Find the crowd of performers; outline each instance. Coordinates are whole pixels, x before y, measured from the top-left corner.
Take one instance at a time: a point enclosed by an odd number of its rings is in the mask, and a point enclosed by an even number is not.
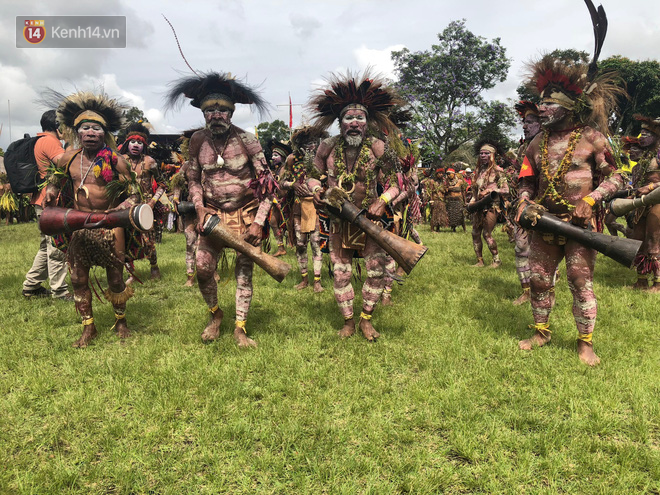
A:
[[[165,204],[191,201],[195,213],[181,216],[186,242],[186,286],[196,281],[210,316],[200,336],[206,342],[218,339],[224,314],[218,303],[218,265],[226,245],[204,234],[211,217],[248,244],[259,247],[273,235],[277,244],[274,256],[286,255],[286,244],[294,248],[300,276],[294,288],[322,293],[323,252],[329,253],[334,295],[343,323],[337,333],[348,338],[358,330],[370,342],[380,337],[371,320],[378,303],[392,304],[392,283],[403,276],[392,255],[353,222],[331,213],[350,203],[386,230],[421,245],[416,227],[426,212],[434,236],[441,228],[466,230],[466,217],[471,221],[476,267],[484,267],[483,242],[491,253],[491,269],[502,264],[493,230],[502,222],[515,246],[515,264],[522,292],[514,304],[531,303],[534,335],[518,344],[524,351],[551,341],[549,318],[554,305],[558,263],[565,258],[578,336],[578,357],[590,366],[599,363],[592,341],[597,309],[592,280],[597,251],[555,233],[524,230],[519,223],[522,211],[550,214],[584,228],[602,231],[605,224],[613,235],[622,233],[643,242],[634,264],[639,275],[636,288],[660,292],[660,204],[633,210],[624,228],[605,208],[608,199],[627,187],[629,197],[646,195],[659,184],[660,119],[638,116],[643,128],[639,137],[623,137],[625,154],[614,153],[606,136],[608,115],[621,91],[608,76],[587,67],[545,56],[530,66],[529,87],[538,94],[539,104],[524,100],[516,105],[525,133],[520,149],[506,153],[501,144],[487,137],[475,138],[476,167],[460,162],[418,173],[419,158],[414,145],[400,137],[406,121],[396,115],[407,105],[392,87],[370,74],[330,75],[327,86],[314,93],[308,105],[313,121],[294,130],[288,142],[271,141],[268,161],[256,136],[231,123],[236,105],[251,105],[262,112],[267,106],[257,91],[226,73],[199,73],[173,82],[166,103],[171,110],[186,102],[199,109],[206,125],[183,134],[174,177],[164,178],[159,163],[168,163],[168,156],[153,159],[148,127],[138,122],[122,130],[122,105],[104,94],[81,92],[66,96],[51,92],[47,98],[56,109],[60,133],[70,147],[50,167],[43,206],[62,206],[86,212],[116,211],[147,203],[161,219],[170,213]],[[95,266],[106,268],[108,288],[102,293],[115,309],[115,329],[121,338],[128,338],[127,304],[139,279],[137,260],[149,260],[151,278],[160,278],[154,233],[131,228],[83,229],[53,237],[53,243],[67,255],[76,309],[82,319],[83,331],[75,346],[84,348],[96,336],[89,271]],[[257,346],[246,332],[253,291],[253,259],[238,250],[235,262],[236,293],[233,336],[240,347]],[[355,257],[365,258],[362,306],[356,309],[352,277]],[[622,167],[628,159],[637,162],[629,177]],[[125,137],[118,149],[113,136],[121,129]],[[327,132],[336,121],[340,134],[331,137]],[[307,246],[311,246],[311,275]]]

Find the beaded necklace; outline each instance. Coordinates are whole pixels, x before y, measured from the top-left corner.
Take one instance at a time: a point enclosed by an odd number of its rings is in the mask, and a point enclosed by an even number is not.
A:
[[[544,192],[536,203],[542,203],[545,198],[549,198],[570,210],[576,207],[567,202],[557,190],[557,188],[564,178],[571,164],[576,147],[582,135],[582,126],[572,130],[569,140],[568,146],[564,155],[555,174],[551,175],[549,169],[548,148],[548,144],[550,132],[545,129],[540,149],[541,159],[541,170],[547,181],[547,186]]]

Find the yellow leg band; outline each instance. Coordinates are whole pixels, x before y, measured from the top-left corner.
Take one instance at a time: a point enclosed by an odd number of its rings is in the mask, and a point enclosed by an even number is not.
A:
[[[125,318],[126,314],[125,312],[123,313],[121,313],[115,312],[115,316],[116,320],[120,320]]]
[[[372,316],[371,314],[366,314],[365,312],[361,312],[360,317],[360,319],[369,320],[373,317]]]
[[[92,317],[88,317],[90,318],[83,318],[82,320],[82,324],[83,326],[90,325],[94,323],[94,318]]]
[[[219,310],[219,306],[217,303],[213,308],[209,308],[209,312],[213,314],[217,312]]]
[[[550,336],[552,332],[549,328],[550,324],[548,323],[535,323],[537,324],[529,325],[529,328],[534,330],[541,334],[544,337],[548,337]]]
[[[592,343],[592,339],[593,333],[584,334],[580,333],[578,335],[578,340],[580,340],[586,343],[590,344]]]
[[[317,282],[321,280],[321,277],[320,276],[316,277],[318,276],[314,276],[314,281]]]
[[[384,289],[383,292],[385,294],[391,294],[393,290],[394,289],[389,288],[391,289]]]
[[[354,316],[352,313],[350,316],[344,318],[346,322],[347,321],[353,320]]]
[[[244,320],[235,320],[235,328],[240,328],[245,334],[246,332],[246,321]]]

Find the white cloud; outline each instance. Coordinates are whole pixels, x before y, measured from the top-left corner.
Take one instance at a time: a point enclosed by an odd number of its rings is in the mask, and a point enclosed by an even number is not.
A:
[[[377,74],[380,74],[390,79],[395,79],[394,69],[395,67],[391,57],[391,52],[401,50],[406,47],[403,45],[393,45],[381,50],[368,48],[364,43],[360,48],[353,51],[359,68],[363,70],[371,66]]]

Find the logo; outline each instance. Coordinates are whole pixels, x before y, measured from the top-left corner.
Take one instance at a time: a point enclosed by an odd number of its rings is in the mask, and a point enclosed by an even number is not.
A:
[[[26,41],[32,44],[36,44],[41,43],[46,37],[45,20],[25,20],[24,22],[23,35]]]

